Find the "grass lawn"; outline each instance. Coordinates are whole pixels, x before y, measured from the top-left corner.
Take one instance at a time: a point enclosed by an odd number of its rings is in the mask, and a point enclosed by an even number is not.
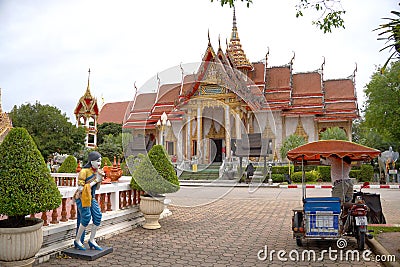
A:
[[[368,226],[368,230],[372,230],[374,231],[370,233],[375,236],[381,233],[386,232],[400,232],[400,227],[396,227],[380,226]]]

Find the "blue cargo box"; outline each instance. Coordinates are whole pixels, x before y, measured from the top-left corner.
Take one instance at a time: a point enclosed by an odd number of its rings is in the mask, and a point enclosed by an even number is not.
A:
[[[335,237],[339,236],[339,215],[341,210],[340,207],[340,198],[332,197],[314,197],[310,198],[307,198],[304,200],[304,204],[306,232],[306,236],[313,237]]]
[[[331,212],[334,214],[340,214],[341,211],[340,198],[334,197],[313,197],[309,198],[305,198],[304,203],[304,212],[313,214],[316,212]]]

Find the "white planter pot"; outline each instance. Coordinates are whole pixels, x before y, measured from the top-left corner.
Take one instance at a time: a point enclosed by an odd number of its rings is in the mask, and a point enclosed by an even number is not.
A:
[[[163,212],[164,208],[164,201],[165,197],[161,197],[153,198],[154,197],[141,196],[140,206],[140,210],[143,214],[145,219],[145,223],[142,228],[149,229],[157,229],[161,228],[161,226],[158,221],[160,217],[160,214]]]
[[[42,230],[43,220],[36,218],[31,218],[27,220],[33,220],[37,222],[37,223],[31,226],[26,227],[14,228],[0,228],[0,266],[7,266],[6,262],[10,262],[11,266],[29,266],[29,262],[33,263],[35,254],[39,251],[42,245],[43,241],[43,234]]]

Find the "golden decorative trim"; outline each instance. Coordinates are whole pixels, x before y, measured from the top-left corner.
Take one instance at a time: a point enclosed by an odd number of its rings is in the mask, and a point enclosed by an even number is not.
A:
[[[298,122],[295,133],[293,133],[304,138],[307,143],[308,141],[308,135],[305,131],[301,121],[301,120],[300,116],[298,119]]]
[[[269,121],[267,118],[266,125],[262,134],[262,138],[264,138],[275,139],[276,137],[271,128],[270,129]]]
[[[212,139],[218,139],[225,138],[225,132],[224,127],[221,126],[218,132],[217,132],[215,127],[214,120],[211,121],[211,126],[209,131],[206,137]]]

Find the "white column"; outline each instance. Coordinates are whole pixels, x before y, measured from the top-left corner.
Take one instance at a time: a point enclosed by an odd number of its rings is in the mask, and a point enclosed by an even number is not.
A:
[[[236,135],[236,139],[241,139],[241,122],[239,113],[235,114],[235,125]]]
[[[190,160],[191,158],[191,119],[190,110],[188,110],[187,119],[186,130],[187,134],[186,151],[187,155],[187,159]]]
[[[183,140],[183,135],[182,130],[179,130],[178,132],[177,149],[176,154],[177,152],[178,161],[182,161],[183,159],[183,151],[184,147]],[[181,127],[180,129],[182,129]]]
[[[230,119],[230,108],[227,104],[225,107],[225,150],[226,158],[229,159],[230,159],[231,155],[231,137],[230,130],[231,132]]]
[[[200,154],[201,148],[201,108],[199,104],[198,103],[197,112],[197,157],[199,161],[199,164],[202,160],[200,158],[201,152]]]

